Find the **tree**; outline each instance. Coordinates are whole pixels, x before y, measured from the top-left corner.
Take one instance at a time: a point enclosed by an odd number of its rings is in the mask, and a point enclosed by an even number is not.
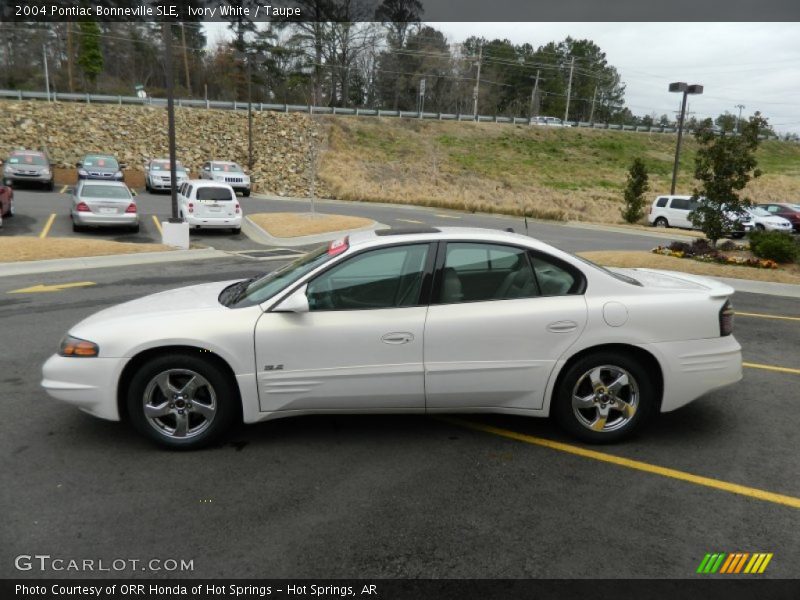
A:
[[[93,21],[79,23],[79,28],[80,36],[77,63],[83,72],[85,78],[94,86],[98,75],[103,72],[104,61],[100,41],[101,30],[97,22]]]
[[[737,116],[726,111],[725,113],[718,116],[714,121],[716,125],[720,127],[722,131],[728,132],[732,132],[736,129],[737,121]]]
[[[629,223],[634,223],[640,220],[644,213],[643,208],[645,203],[645,199],[644,195],[649,188],[648,175],[647,169],[642,159],[637,157],[633,161],[628,172],[626,186],[624,192],[624,206],[621,211],[623,219]]]
[[[741,128],[741,134],[736,137],[724,131],[720,134],[714,132],[711,119],[706,119],[695,133],[695,137],[700,147],[696,153],[694,174],[701,184],[694,191],[693,200],[704,198],[688,216],[693,224],[700,228],[713,245],[722,237],[736,228],[736,222],[744,215],[744,209],[752,204],[748,198],[739,196],[737,192],[743,189],[751,179],[761,176],[755,156],[760,140],[759,135],[767,126],[767,120],[757,112]]]

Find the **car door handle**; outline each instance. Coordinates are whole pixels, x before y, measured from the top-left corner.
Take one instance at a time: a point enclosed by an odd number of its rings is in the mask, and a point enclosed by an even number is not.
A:
[[[566,333],[571,332],[576,330],[578,326],[574,321],[570,321],[559,321],[548,324],[546,328],[548,331],[556,333]]]
[[[381,340],[385,343],[390,344],[404,344],[410,342],[414,340],[414,336],[412,333],[404,332],[391,332],[393,333],[388,333],[382,336]]]

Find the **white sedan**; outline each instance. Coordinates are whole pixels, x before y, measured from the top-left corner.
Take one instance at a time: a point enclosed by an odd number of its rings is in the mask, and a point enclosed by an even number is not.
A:
[[[746,209],[746,211],[754,223],[755,229],[763,231],[778,231],[791,233],[793,229],[792,223],[787,219],[773,214],[761,207],[754,207]]]
[[[500,231],[454,228],[361,232],[317,250],[277,270],[251,280],[208,283],[155,294],[100,311],[71,328],[57,352],[44,364],[42,385],[50,395],[110,421],[126,419],[155,441],[170,447],[195,448],[219,439],[237,419],[248,423],[308,413],[423,413],[484,412],[545,417],[551,414],[567,431],[587,442],[614,442],[638,430],[653,413],[672,411],[712,390],[738,381],[742,377],[741,348],[733,336],[732,288],[709,279],[678,273],[639,269],[610,271],[528,237]]]

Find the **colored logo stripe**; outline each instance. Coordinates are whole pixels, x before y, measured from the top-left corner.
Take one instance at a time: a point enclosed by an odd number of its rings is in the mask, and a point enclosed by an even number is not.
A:
[[[737,553],[707,553],[704,557],[697,569],[696,573],[710,574],[714,574],[718,572],[721,574],[737,574],[741,573],[750,574],[759,574],[764,572],[773,555],[772,553],[749,553],[739,552]]]

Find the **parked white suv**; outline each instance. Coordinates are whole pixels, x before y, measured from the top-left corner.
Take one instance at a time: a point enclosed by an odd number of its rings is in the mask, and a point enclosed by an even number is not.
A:
[[[224,228],[231,229],[235,234],[241,231],[242,211],[233,189],[229,184],[200,180],[189,180],[182,184],[178,193],[178,202],[179,216],[193,228]]]
[[[703,198],[692,200],[692,196],[680,195],[664,195],[656,198],[649,209],[648,218],[650,225],[663,228],[670,227],[689,229],[695,228],[689,218],[689,214],[702,202]],[[748,218],[747,220],[733,219],[739,222],[740,228],[732,233],[732,237],[742,237],[754,227],[752,220]]]
[[[239,191],[246,197],[250,196],[251,190],[251,181],[249,175],[245,173],[241,166],[234,162],[230,161],[212,161],[203,162],[199,178],[214,181],[228,183],[235,191]]]

